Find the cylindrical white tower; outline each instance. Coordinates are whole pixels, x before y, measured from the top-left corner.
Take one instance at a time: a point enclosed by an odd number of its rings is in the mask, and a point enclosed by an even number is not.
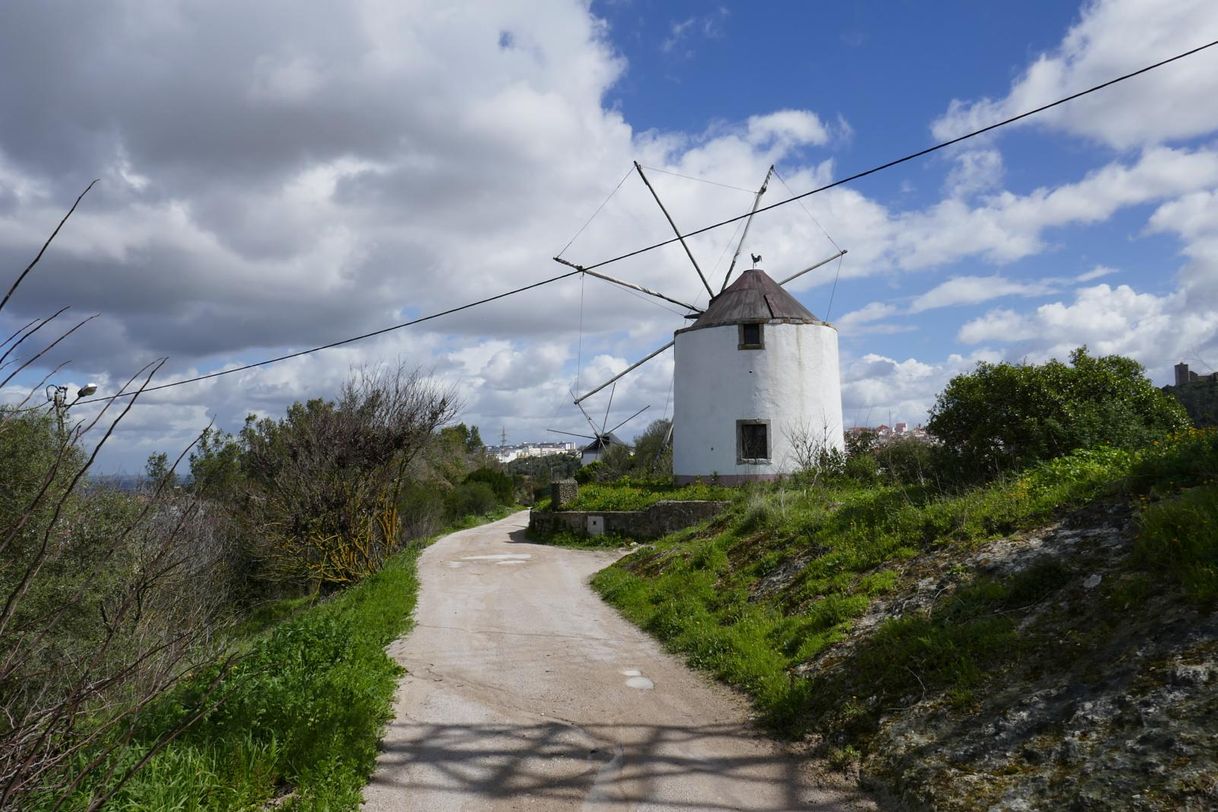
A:
[[[715,479],[726,484],[769,479],[798,470],[802,462],[821,449],[844,449],[837,329],[820,320],[761,270],[749,270],[713,300],[706,311],[690,326],[675,332],[673,459],[674,477],[678,483]]]

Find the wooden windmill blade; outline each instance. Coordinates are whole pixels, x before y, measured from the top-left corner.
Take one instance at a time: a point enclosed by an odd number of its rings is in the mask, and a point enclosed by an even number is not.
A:
[[[639,162],[635,161],[634,166],[670,225],[685,251],[707,292],[712,299],[715,295],[701,269],[693,255],[683,235],[664,206],[657,193],[646,176]]]
[[[837,253],[777,282],[779,286],[785,285],[793,280],[829,263],[845,255],[848,250],[842,249]]]
[[[775,171],[775,166],[771,164],[761,186],[756,194],[752,208],[745,223],[741,237],[720,289],[720,294],[726,289],[748,234],[752,220],[767,189],[770,180]]]
[[[594,434],[594,436],[598,434],[595,423],[582,405],[578,398],[573,401],[589,425]],[[569,390],[570,393],[573,399],[576,397],[573,390]]]
[[[597,438],[593,436],[586,435],[548,428],[547,431],[560,434],[594,440]]]
[[[636,411],[636,412],[606,432],[606,434],[611,434],[637,417],[650,408],[650,404]]]
[[[640,285],[620,279],[598,271],[586,269],[579,265],[559,257],[553,257],[554,261],[577,270],[585,274],[619,286],[637,291],[679,306],[696,313],[701,313],[702,309]]]
[[[578,405],[583,401],[607,387],[615,383],[623,377],[673,346],[676,340],[668,342],[651,353],[595,388],[582,395],[575,398],[574,402]]]
[[[605,429],[612,405],[613,400],[616,390],[616,383],[614,383],[610,391],[610,394],[604,417],[602,421],[600,433],[601,435],[605,435]]]

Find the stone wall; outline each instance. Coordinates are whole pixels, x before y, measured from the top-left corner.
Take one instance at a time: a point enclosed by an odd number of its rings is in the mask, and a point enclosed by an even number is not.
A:
[[[709,519],[721,512],[729,503],[722,501],[661,501],[641,511],[530,511],[529,533],[543,539],[562,530],[585,535],[609,534],[640,540],[651,540]]]

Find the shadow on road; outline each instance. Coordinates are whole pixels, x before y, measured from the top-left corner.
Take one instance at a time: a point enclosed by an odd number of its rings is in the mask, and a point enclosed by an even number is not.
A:
[[[645,804],[648,809],[840,809],[840,794],[832,805],[809,802],[798,757],[751,745],[759,735],[745,725],[672,726],[639,724],[579,725],[558,721],[529,724],[434,724],[395,722],[386,748],[372,786],[401,787],[405,795],[454,796],[487,803],[513,798],[544,806]],[[751,802],[723,798],[717,791],[730,784],[738,792],[742,788],[751,793]],[[752,755],[698,757],[696,752],[756,753]]]

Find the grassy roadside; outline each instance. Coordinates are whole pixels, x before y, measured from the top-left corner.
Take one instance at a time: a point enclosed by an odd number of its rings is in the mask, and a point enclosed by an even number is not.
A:
[[[703,532],[673,535],[635,553],[595,576],[593,586],[627,617],[698,667],[750,693],[764,722],[775,732],[794,736],[813,730],[851,746],[863,746],[879,712],[911,694],[942,689],[964,702],[996,668],[1020,656],[1024,644],[1008,610],[1035,602],[1062,584],[1063,573],[1047,565],[1008,579],[978,577],[925,615],[886,620],[838,672],[846,680],[804,676],[800,667],[829,652],[876,599],[896,593],[904,563],[932,551],[967,553],[984,542],[1044,524],[1058,514],[1103,498],[1133,501],[1142,528],[1133,558],[1153,580],[1166,576],[1198,603],[1214,603],[1218,592],[1218,433],[1191,431],[1136,454],[1105,448],[1078,452],[997,484],[947,496],[923,488],[838,484],[810,489],[792,485],[756,489]]]
[[[642,510],[660,501],[728,501],[738,496],[739,491],[733,488],[705,483],[697,483],[680,486],[627,479],[611,483],[589,483],[580,485],[577,499],[565,509],[580,511],[623,511]],[[537,510],[548,510],[550,505],[550,497],[544,497],[533,508]]]
[[[271,620],[285,613],[289,616],[263,632],[255,622],[234,645],[248,650],[208,697],[206,688],[216,677],[215,669],[191,676],[172,697],[143,714],[136,736],[116,757],[117,773],[139,760],[161,733],[204,707],[213,708],[150,761],[109,803],[106,809],[129,810],[257,809],[274,800],[282,809],[356,809],[374,764],[381,731],[390,718],[392,697],[402,670],[384,653],[385,646],[408,630],[418,591],[416,564],[419,555],[438,535],[394,555],[379,572],[326,601],[305,607],[298,601],[265,610]],[[467,519],[446,533],[505,517],[517,508],[506,508],[486,516]],[[83,807],[97,787],[84,787],[66,808]]]

